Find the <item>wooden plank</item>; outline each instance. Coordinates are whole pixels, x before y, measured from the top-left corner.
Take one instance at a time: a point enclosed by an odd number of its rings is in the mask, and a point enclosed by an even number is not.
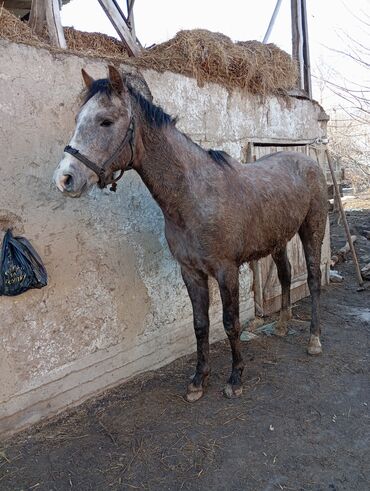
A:
[[[128,51],[130,56],[138,56],[140,53],[140,49],[139,47],[132,37],[129,29],[123,17],[121,16],[111,0],[98,0],[101,6],[111,22],[120,37],[122,41],[125,45]]]
[[[315,142],[312,139],[308,140],[309,139],[294,140],[287,138],[286,139],[282,138],[275,138],[268,137],[264,138],[253,138],[253,145],[260,148],[263,146],[267,147],[276,146],[280,147],[283,146],[291,147],[292,146],[302,146],[312,144]]]
[[[65,49],[68,47],[65,40],[63,28],[61,22],[60,12],[59,5],[59,0],[46,0],[46,22],[49,35],[51,43],[55,46]]]

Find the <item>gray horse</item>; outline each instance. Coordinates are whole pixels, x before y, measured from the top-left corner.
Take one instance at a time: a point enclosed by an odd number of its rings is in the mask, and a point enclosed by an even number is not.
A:
[[[304,248],[312,303],[312,313],[308,354],[315,355],[321,353],[319,310],[320,286],[321,282],[320,259],[327,215],[326,182],[322,171],[315,161],[302,154],[281,152],[264,157],[252,165],[242,165],[223,152],[203,149],[176,128],[176,120],[133,89],[114,66],[110,66],[108,79],[93,80],[83,69],[82,74],[86,86],[85,99],[77,116],[75,132],[54,175],[55,184],[66,196],[78,197],[95,183],[102,188],[110,184],[115,188],[117,181],[128,167],[135,169],[161,208],[165,219],[165,235],[172,254],[180,264],[182,275],[192,303],[198,357],[195,374],[188,386],[186,398],[190,402],[198,400],[203,394],[209,372],[209,300],[208,277],[213,276],[219,284],[223,308],[223,323],[232,349],[232,372],[223,393],[229,397],[239,396],[242,391],[241,378],[244,366],[240,348],[239,298],[239,268],[242,264],[271,254],[276,265],[282,289],[282,306],[276,334],[286,335],[288,321],[291,317],[290,292],[291,270],[287,255],[287,242],[298,232]]]

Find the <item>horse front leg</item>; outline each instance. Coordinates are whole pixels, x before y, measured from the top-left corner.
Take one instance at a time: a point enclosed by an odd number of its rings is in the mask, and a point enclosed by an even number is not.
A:
[[[240,348],[240,338],[241,330],[239,318],[239,268],[235,265],[231,265],[216,274],[216,278],[218,282],[223,306],[223,321],[225,330],[229,340],[232,352],[232,371],[224,390],[224,395],[229,398],[234,397],[239,397],[242,393],[242,383],[241,379],[244,366]]]
[[[189,270],[182,267],[181,272],[192,304],[194,328],[197,342],[197,361],[196,370],[191,382],[187,388],[186,400],[193,403],[202,397],[210,371],[209,364],[209,299],[208,276],[198,271]]]

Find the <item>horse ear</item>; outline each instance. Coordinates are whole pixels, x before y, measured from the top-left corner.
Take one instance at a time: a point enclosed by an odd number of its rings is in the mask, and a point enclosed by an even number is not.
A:
[[[109,65],[108,67],[109,75],[109,79],[111,84],[113,88],[119,95],[124,91],[125,87],[125,85],[122,77],[120,73],[113,65]]]
[[[82,67],[81,71],[83,79],[85,84],[88,89],[90,88],[94,81],[94,80]]]

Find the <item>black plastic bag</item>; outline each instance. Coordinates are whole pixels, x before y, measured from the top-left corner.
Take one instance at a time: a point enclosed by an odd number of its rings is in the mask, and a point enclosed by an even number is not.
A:
[[[2,246],[0,262],[0,295],[14,296],[22,293],[31,288],[41,288],[47,284],[47,273],[40,257],[27,239],[23,237],[14,237],[10,229],[8,229],[4,237]]]

